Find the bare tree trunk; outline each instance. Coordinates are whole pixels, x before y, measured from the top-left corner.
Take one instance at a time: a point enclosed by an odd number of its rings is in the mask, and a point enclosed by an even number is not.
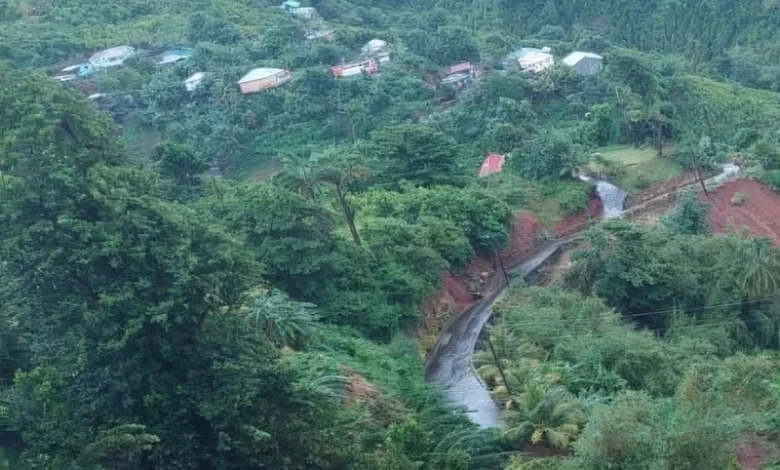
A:
[[[336,194],[345,216],[348,225],[354,241],[358,246],[362,246],[361,240],[354,221],[354,212],[348,204],[342,192],[339,184],[335,184]]]

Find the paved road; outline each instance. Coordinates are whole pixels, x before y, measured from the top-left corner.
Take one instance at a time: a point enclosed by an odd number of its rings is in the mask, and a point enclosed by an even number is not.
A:
[[[468,309],[452,319],[443,327],[429,356],[426,368],[426,378],[442,387],[447,398],[452,404],[466,408],[471,419],[482,427],[498,427],[502,425],[503,412],[492,398],[486,386],[477,375],[472,366],[472,358],[478,337],[492,314],[492,306],[501,295],[505,287],[503,276],[494,275],[489,286],[482,292],[483,298]],[[556,241],[538,250],[509,271],[514,275],[527,276],[537,269],[563,246],[578,237],[582,233],[577,233]],[[625,192],[611,184],[597,181],[597,189],[605,208],[605,218],[615,218],[627,213],[623,209]],[[722,165],[722,173],[705,181],[706,184],[718,184],[739,173],[739,167],[731,164]]]
[[[472,356],[480,333],[492,314],[492,306],[504,291],[504,277],[497,273],[492,278],[492,282],[483,293],[483,298],[444,326],[429,356],[426,371],[426,379],[440,385],[449,401],[454,405],[466,407],[470,418],[482,427],[497,427],[502,425],[502,411],[472,367]],[[576,234],[556,241],[534,253],[524,261],[511,270],[513,275],[526,276],[536,270],[565,244],[574,239]]]

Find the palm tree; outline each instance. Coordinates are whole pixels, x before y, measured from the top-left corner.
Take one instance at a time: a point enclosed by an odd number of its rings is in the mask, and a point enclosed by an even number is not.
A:
[[[743,244],[744,248],[740,254],[738,275],[737,280],[739,290],[746,301],[753,301],[780,293],[780,254],[771,244],[770,239],[752,239]]]
[[[509,438],[515,440],[524,440],[530,438],[531,442],[535,444],[542,443],[553,448],[566,449],[579,433],[583,417],[581,405],[566,389],[560,386],[552,386],[545,389],[541,387],[529,387],[518,402],[518,410],[510,412],[507,418],[507,428],[504,434]]]
[[[299,343],[306,338],[319,317],[315,312],[316,305],[308,302],[298,302],[290,299],[288,295],[279,289],[273,289],[268,292],[257,294],[253,297],[252,303],[246,318],[247,322],[254,327],[257,333],[263,332],[270,341],[281,347]]]
[[[775,345],[778,339],[776,333],[778,329],[777,319],[756,310],[752,308],[754,304],[762,303],[780,294],[780,252],[771,245],[771,241],[767,239],[751,239],[742,244],[743,248],[736,253],[739,258],[734,261],[737,271],[736,281],[741,300],[740,318],[744,324],[742,328],[759,338],[759,342],[766,346]]]
[[[324,183],[330,184],[334,187],[337,199],[345,216],[350,232],[356,244],[361,246],[361,240],[355,224],[355,212],[348,203],[345,196],[344,184],[347,180],[362,178],[368,173],[366,169],[357,167],[345,169],[313,165],[308,162],[303,163],[296,160],[288,160],[282,171],[274,176],[273,181],[280,186],[302,195],[309,199],[315,199],[317,186]]]

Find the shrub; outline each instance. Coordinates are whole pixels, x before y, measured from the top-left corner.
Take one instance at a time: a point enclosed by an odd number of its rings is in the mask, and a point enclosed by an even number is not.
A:
[[[737,191],[731,199],[730,203],[737,206],[741,206],[745,204],[748,200],[748,196],[745,192]]]

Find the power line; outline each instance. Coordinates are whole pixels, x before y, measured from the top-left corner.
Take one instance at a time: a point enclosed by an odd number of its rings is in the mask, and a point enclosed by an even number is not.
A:
[[[649,316],[676,312],[687,313],[697,311],[703,311],[728,307],[759,303],[780,298],[780,294],[744,302],[736,302],[719,304],[685,309],[681,308],[674,308],[644,312],[633,314],[621,314],[617,312],[604,313],[603,315],[596,315],[589,317],[566,318],[523,322],[506,322],[514,327],[542,326],[548,324],[564,322],[585,321],[603,319],[611,319],[613,316],[619,319]],[[522,308],[526,306],[523,304],[502,304],[498,303],[497,307]],[[531,312],[547,310],[547,308],[541,307],[531,307],[526,310]]]
[[[732,320],[724,322],[695,325],[691,325],[676,327],[670,330],[672,332],[676,332],[680,330],[715,327],[736,324],[751,324],[763,321],[759,319],[753,319],[751,320]],[[610,332],[604,332],[580,334],[575,334],[551,336],[544,336],[544,340],[553,340],[578,338],[601,337],[613,335],[617,332],[614,331]],[[640,331],[634,330],[628,330],[637,333]]]

